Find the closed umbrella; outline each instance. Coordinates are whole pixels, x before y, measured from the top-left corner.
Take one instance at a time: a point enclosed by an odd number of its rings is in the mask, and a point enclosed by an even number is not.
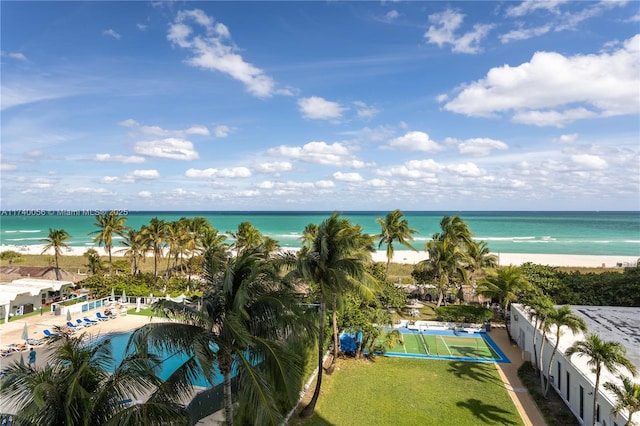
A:
[[[141,297],[137,297],[136,300],[136,312],[140,312],[141,308]]]
[[[122,297],[121,303],[128,303],[125,291],[123,288]]]
[[[66,314],[67,321],[70,321],[71,319],[71,314],[70,310],[67,309],[67,316]]]
[[[19,364],[22,368],[23,367],[25,366],[24,357],[23,359],[23,355],[21,352]]]
[[[111,297],[111,301],[115,301],[115,292],[114,288],[112,288]]]
[[[28,339],[28,331],[27,324],[25,321],[24,325],[21,338],[26,342]]]

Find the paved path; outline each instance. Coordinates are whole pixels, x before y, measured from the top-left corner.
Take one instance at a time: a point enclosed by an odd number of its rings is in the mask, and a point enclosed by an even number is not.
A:
[[[496,343],[511,362],[510,364],[503,363],[499,364],[495,364],[499,374],[524,423],[527,426],[545,426],[547,423],[544,418],[537,405],[518,376],[517,371],[523,362],[520,348],[516,346],[514,347],[509,340],[508,335],[504,327],[497,328],[493,327],[489,334],[494,342]]]

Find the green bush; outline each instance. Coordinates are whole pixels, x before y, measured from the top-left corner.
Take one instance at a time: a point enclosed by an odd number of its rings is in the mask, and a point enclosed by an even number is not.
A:
[[[491,309],[476,305],[452,305],[448,306],[442,306],[436,309],[436,320],[445,322],[468,323],[484,323],[490,320],[493,316],[493,312]]]

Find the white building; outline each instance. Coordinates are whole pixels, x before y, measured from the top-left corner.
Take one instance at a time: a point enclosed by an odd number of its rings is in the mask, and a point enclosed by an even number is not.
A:
[[[563,353],[576,341],[584,340],[584,335],[579,332],[575,335],[564,326],[561,330],[560,344],[547,379],[551,381],[551,386],[562,398],[577,418],[582,424],[591,425],[593,420],[593,396],[595,377],[591,367],[586,364],[590,360],[584,356],[573,355],[569,361]],[[627,357],[640,372],[640,308],[588,306],[571,306],[572,312],[586,321],[589,333],[598,334],[604,341],[617,341],[623,344],[627,350]],[[602,386],[607,382],[612,382],[618,385],[622,383],[617,376],[621,374],[631,378],[631,374],[623,367],[615,375],[604,368],[601,374],[597,401],[598,407],[595,414],[597,424],[603,426],[622,426],[627,422],[629,414],[625,411],[618,416],[612,414],[612,408],[617,402],[616,396]],[[534,328],[524,305],[514,304],[511,308],[510,327],[511,337],[515,339],[522,351],[522,359],[534,362],[533,336]],[[548,341],[544,344],[542,365],[546,371],[553,348],[556,342],[556,327],[552,328],[547,334]],[[536,344],[539,355],[541,341],[541,330],[534,330],[537,334]],[[640,413],[633,417],[634,425],[640,425]],[[637,376],[633,381],[638,382]]]
[[[0,284],[0,316],[5,318],[5,324],[11,315],[25,314],[62,299],[67,294],[68,289],[75,286],[74,282],[42,279],[25,278],[14,280],[10,283],[4,283]]]

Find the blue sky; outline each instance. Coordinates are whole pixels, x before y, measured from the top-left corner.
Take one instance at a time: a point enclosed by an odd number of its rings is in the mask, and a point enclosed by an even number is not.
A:
[[[1,205],[3,209],[264,210],[640,210],[640,8],[636,1],[414,2],[1,2]]]

